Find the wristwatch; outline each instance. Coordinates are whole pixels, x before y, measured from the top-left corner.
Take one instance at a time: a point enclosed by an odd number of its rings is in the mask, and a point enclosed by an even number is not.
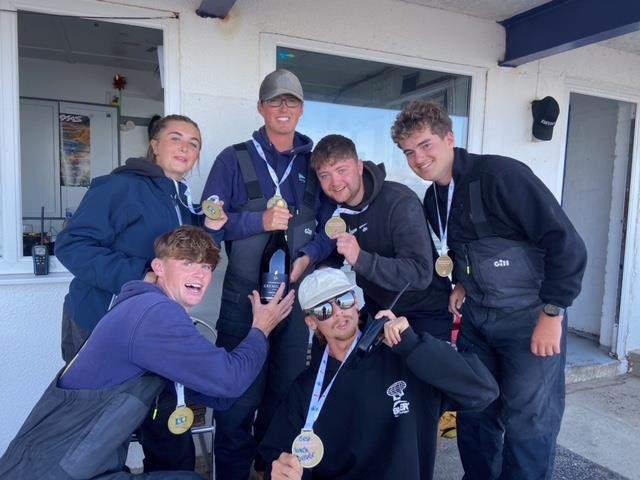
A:
[[[552,317],[559,316],[563,316],[565,312],[565,309],[555,305],[551,304],[545,304],[543,308],[543,312],[547,315]]]

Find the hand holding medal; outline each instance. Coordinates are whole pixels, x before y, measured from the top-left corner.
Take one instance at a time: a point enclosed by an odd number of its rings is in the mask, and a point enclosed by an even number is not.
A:
[[[288,230],[288,222],[293,215],[288,210],[286,201],[281,197],[274,196],[269,201],[267,205],[268,209],[264,212],[262,221],[264,230],[267,231]]]
[[[303,468],[295,455],[286,452],[282,452],[277,460],[275,460],[272,464],[271,476],[272,480],[301,480],[303,475]]]
[[[341,233],[336,236],[336,248],[339,254],[341,254],[350,265],[355,265],[358,259],[361,249],[357,240],[355,236],[349,233]]]
[[[215,230],[221,229],[227,221],[228,218],[223,208],[225,202],[220,200],[218,196],[214,195],[203,201],[201,205],[202,211],[206,217],[204,222],[206,227]]]

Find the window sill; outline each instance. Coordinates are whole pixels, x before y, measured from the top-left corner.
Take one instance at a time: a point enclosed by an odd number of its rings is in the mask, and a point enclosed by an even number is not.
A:
[[[2,274],[0,274],[0,285],[34,285],[45,284],[68,283],[73,279],[73,275],[68,272],[55,272],[47,275],[41,275],[37,276],[32,273]]]

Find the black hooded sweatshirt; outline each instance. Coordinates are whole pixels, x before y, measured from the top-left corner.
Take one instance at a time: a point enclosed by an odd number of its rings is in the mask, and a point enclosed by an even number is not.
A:
[[[358,285],[363,289],[366,303],[365,310],[373,314],[382,309],[388,308],[396,294],[410,281],[410,286],[393,309],[397,315],[406,316],[417,331],[427,331],[435,334],[448,329],[433,325],[430,329],[429,318],[436,318],[451,322],[451,316],[447,313],[448,298],[451,291],[449,280],[435,275],[433,265],[435,252],[424,215],[422,204],[416,194],[408,187],[399,183],[385,180],[386,174],[384,166],[364,161],[363,178],[365,192],[363,200],[359,205],[348,208],[360,214],[340,214],[347,224],[349,232],[355,235],[361,249],[357,262],[353,267]]]
[[[383,345],[362,359],[354,354],[350,356],[336,378],[313,428],[324,444],[324,457],[320,464],[311,470],[306,470],[302,479],[327,480],[365,479],[388,480],[430,480],[433,476],[439,416],[446,410],[482,410],[498,396],[498,387],[493,377],[475,354],[459,353],[446,343],[425,333],[418,336],[410,327],[401,334],[401,342],[392,349]],[[304,425],[318,369],[317,364],[303,372],[297,379],[276,413],[259,449],[268,466],[283,452],[291,452],[292,442]],[[323,384],[324,390],[341,363],[330,355]]]

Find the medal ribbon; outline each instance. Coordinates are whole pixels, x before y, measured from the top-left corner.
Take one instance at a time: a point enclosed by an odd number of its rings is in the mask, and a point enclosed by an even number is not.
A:
[[[264,161],[269,173],[275,187],[275,195],[281,196],[280,189],[280,185],[286,180],[290,173],[297,154],[294,155],[290,161],[281,179],[279,181],[275,171],[271,165],[267,162],[266,156],[262,147],[256,140],[252,138],[253,144],[258,154]]]
[[[176,408],[186,405],[185,400],[184,389],[184,385],[178,382],[174,382],[175,389],[177,398],[177,401]]]
[[[174,179],[172,179],[174,184],[179,202],[192,213],[196,215],[204,215],[201,208],[197,211],[192,201],[192,197],[190,187],[184,179],[180,183],[186,186],[186,189],[184,194],[187,200],[187,205],[182,201],[179,189],[178,182]],[[212,200],[217,203],[219,201],[219,197],[216,195],[212,195],[207,198],[207,200]]]
[[[307,416],[303,430],[312,430],[314,424],[318,417],[326,399],[328,394],[331,389],[334,382],[341,369],[345,364],[351,353],[355,347],[361,335],[360,331],[353,341],[345,357],[345,358],[322,394],[321,393],[323,381],[325,376],[328,359],[328,345],[325,349],[316,378]]]
[[[364,212],[368,209],[369,205],[368,203],[363,209],[358,211],[349,209],[345,207],[343,207],[339,205],[337,207],[334,211],[332,215],[332,217],[336,217],[340,216],[341,213],[344,213],[348,215],[356,215],[360,214]]]
[[[444,231],[443,229],[440,215],[436,190],[436,186],[434,183],[434,196],[435,200],[437,217],[439,229],[441,244],[441,251],[439,252],[441,256],[447,255],[448,251],[447,236],[448,223],[452,201],[454,191],[454,187],[455,183],[452,177],[448,187],[447,206],[445,224]]]

